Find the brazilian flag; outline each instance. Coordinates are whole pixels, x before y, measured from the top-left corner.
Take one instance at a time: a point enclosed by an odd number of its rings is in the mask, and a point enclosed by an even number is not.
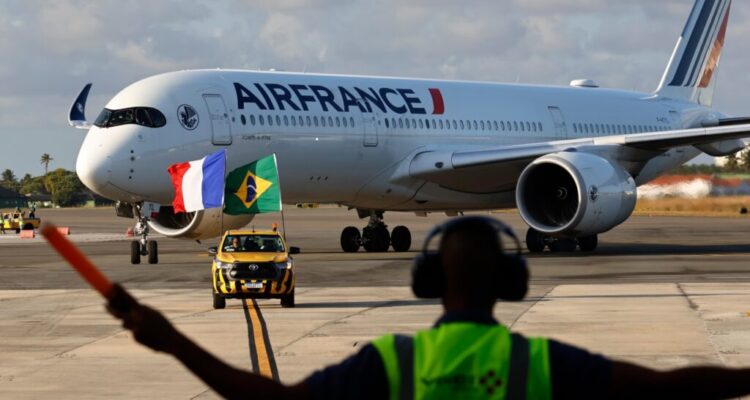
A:
[[[282,207],[276,156],[272,155],[235,169],[227,175],[225,187],[225,205],[224,212],[231,215],[248,214],[255,214],[281,211]]]

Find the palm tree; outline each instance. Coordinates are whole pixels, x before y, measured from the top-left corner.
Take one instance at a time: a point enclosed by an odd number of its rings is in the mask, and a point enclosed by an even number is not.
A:
[[[44,165],[45,171],[45,176],[46,176],[48,172],[48,168],[49,164],[53,159],[48,153],[44,153],[41,158],[40,163]]]

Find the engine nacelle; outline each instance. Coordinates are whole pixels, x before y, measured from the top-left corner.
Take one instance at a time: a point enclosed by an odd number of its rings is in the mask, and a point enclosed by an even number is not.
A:
[[[220,208],[201,210],[196,212],[175,214],[172,206],[162,206],[159,210],[158,216],[148,222],[150,228],[158,233],[168,237],[194,239],[198,240],[216,237],[222,235],[221,228],[222,225]],[[224,230],[241,228],[249,224],[255,215],[249,214],[234,216],[225,214],[223,220],[223,226]]]
[[[578,237],[598,234],[609,230],[626,220],[635,208],[637,190],[635,182],[628,172],[619,166],[601,157],[587,153],[572,151],[566,151],[547,155],[539,158],[526,167],[520,176],[516,191],[516,200],[521,216],[530,227],[549,235],[563,237]]]

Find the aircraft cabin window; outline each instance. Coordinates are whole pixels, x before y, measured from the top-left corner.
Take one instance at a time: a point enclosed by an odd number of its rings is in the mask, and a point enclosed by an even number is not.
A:
[[[333,118],[329,116],[328,119],[328,125],[331,127],[333,127]]]
[[[257,118],[259,118],[259,123],[262,127],[265,123],[265,119],[263,115],[261,115]]]
[[[272,116],[268,116],[267,119],[268,126],[273,126],[273,118]]]
[[[390,125],[388,117],[387,119],[386,117],[385,122],[386,128],[390,128]]]
[[[246,125],[247,121],[245,115],[241,115],[240,118],[242,125]]]
[[[347,119],[344,116],[342,119],[343,127],[346,127],[344,128],[348,127]]]
[[[442,130],[444,129],[444,125],[443,120],[439,120],[439,129]]]
[[[340,127],[341,126],[341,122],[339,117],[335,117],[336,127]],[[386,126],[388,125],[387,120],[386,118]]]
[[[285,126],[289,126],[289,121],[288,116],[285,115],[284,118],[284,124]]]
[[[298,125],[302,127],[303,125],[304,127],[304,121],[302,116],[298,116]]]
[[[528,121],[524,124],[526,125],[526,129],[527,131],[531,131],[530,123]]]
[[[321,125],[322,127],[326,127],[326,119],[325,117],[321,117]]]
[[[421,119],[417,122],[419,122],[419,128],[422,129],[424,128],[424,125],[422,120]]]
[[[281,126],[281,120],[280,116],[277,115],[276,118],[276,124],[277,126]]]
[[[497,121],[493,121],[494,130],[497,131],[499,131],[499,126]]]
[[[312,126],[312,121],[310,116],[306,116],[306,125],[308,126]]]
[[[480,124],[481,130],[485,130],[485,123],[484,121],[480,121]]]
[[[291,118],[291,123],[293,127],[296,127],[297,125],[297,120],[293,115]]]
[[[519,129],[518,130],[518,125],[517,121],[514,121],[513,124],[513,129],[514,131],[518,131]]]
[[[478,124],[476,120],[474,120],[473,123],[473,128],[474,130],[478,130]]]
[[[350,126],[354,127],[356,125],[354,120],[353,117],[350,117]]]

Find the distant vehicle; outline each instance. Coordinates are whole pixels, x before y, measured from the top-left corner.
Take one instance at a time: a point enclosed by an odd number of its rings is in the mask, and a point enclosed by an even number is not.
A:
[[[750,137],[750,117],[731,118],[711,106],[732,3],[728,0],[697,0],[656,90],[649,93],[603,88],[590,79],[573,80],[568,87],[380,77],[213,69],[164,73],[133,83],[113,97],[92,124],[85,119],[84,111],[90,85],[86,85],[69,110],[70,125],[89,130],[77,158],[76,172],[85,185],[98,194],[119,201],[117,215],[136,219],[164,236],[199,240],[222,235],[220,226],[236,229],[248,225],[253,215],[220,217],[220,208],[176,215],[170,204],[175,192],[166,167],[173,163],[198,159],[223,147],[227,153],[228,170],[273,153],[278,157],[282,196],[286,203],[330,203],[356,209],[358,217],[370,219],[363,229],[351,226],[341,230],[340,241],[343,251],[408,251],[412,235],[406,226],[387,227],[383,214],[388,211],[457,213],[462,211],[516,208],[529,227],[525,240],[529,251],[595,251],[599,235],[621,224],[634,212],[637,187],[703,153],[718,156],[731,154],[745,147],[741,138]],[[142,207],[146,201],[163,205],[157,215],[151,215]]]
[[[277,231],[232,230],[225,233],[218,248],[212,247],[209,251],[215,255],[212,265],[213,287],[213,307],[218,310],[226,307],[226,298],[280,298],[282,307],[295,307],[295,282],[294,261],[290,255],[299,253],[299,249],[295,247],[288,248],[281,234]]]
[[[36,217],[31,217],[21,212],[7,212],[2,214],[2,222],[5,230],[14,230],[17,234],[22,230],[29,230],[38,229],[41,223],[40,219]]]

